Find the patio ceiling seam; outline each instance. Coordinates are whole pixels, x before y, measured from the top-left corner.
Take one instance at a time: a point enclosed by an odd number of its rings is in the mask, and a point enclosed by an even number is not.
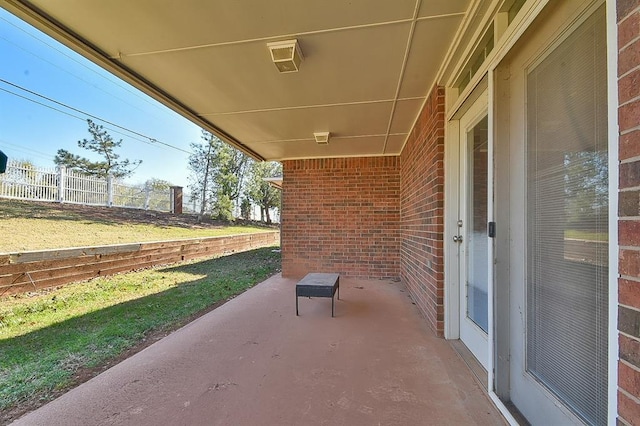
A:
[[[382,154],[386,154],[387,144],[395,113],[397,103],[402,85],[411,47],[412,42],[421,3],[421,0],[416,0],[413,18],[411,22],[402,64],[394,98],[389,118],[385,139],[382,150]]]
[[[349,106],[373,104],[386,103],[394,102],[394,99],[390,98],[391,99],[384,99],[364,101],[345,102],[339,103],[306,105],[258,109],[221,112],[199,113],[198,115],[202,117],[219,116],[227,115],[246,114],[276,111],[283,111],[305,109],[338,107],[343,106]],[[397,101],[424,100],[425,96],[416,96],[412,97],[408,97],[395,100]]]
[[[301,32],[297,33],[283,34],[253,38],[251,39],[235,40],[224,42],[214,43],[158,50],[144,52],[124,53],[120,52],[112,59],[119,59],[122,57],[136,57],[178,52],[196,50],[219,47],[262,42],[284,39],[294,38],[311,35],[322,34],[368,28],[373,28],[383,26],[401,24],[411,22],[411,18],[391,21],[381,22],[351,26]]]
[[[455,53],[459,48],[460,44],[465,33],[469,28],[473,20],[473,17],[477,12],[479,8],[481,0],[473,0],[470,4],[467,10],[464,14],[462,21],[447,51],[434,80],[431,85],[429,91],[426,93],[431,93],[438,84],[441,84],[441,80],[444,78],[446,71],[454,57]],[[413,129],[416,125],[420,117],[419,113],[415,118],[410,129]],[[409,131],[400,151],[402,152],[407,143],[409,137],[411,133]],[[421,112],[426,104],[428,98],[426,95],[420,109]]]
[[[233,40],[224,42],[212,43],[208,43],[200,45],[189,46],[143,52],[134,52],[128,53],[118,52],[116,55],[110,58],[120,60],[124,57],[135,57],[194,50],[235,45],[261,42],[312,35],[354,30],[409,23],[413,25],[418,21],[432,20],[463,15],[467,12],[461,12],[437,15],[418,18],[416,15],[419,10],[415,10],[413,18],[410,18],[364,24],[330,28],[295,33],[266,36],[240,40]]]

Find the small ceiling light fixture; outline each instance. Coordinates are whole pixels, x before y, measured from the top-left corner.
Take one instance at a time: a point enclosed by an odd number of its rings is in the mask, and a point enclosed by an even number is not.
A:
[[[267,47],[269,48],[273,62],[281,73],[293,72],[297,72],[303,59],[304,59],[298,43],[297,39],[267,43]]]
[[[314,132],[314,137],[317,144],[322,145],[328,145],[329,143],[330,136],[330,132]]]

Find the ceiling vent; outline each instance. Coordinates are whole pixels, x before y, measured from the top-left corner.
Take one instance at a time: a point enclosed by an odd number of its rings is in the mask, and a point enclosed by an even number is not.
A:
[[[328,145],[329,143],[330,136],[330,132],[315,132],[314,135],[315,140],[317,144],[322,145]]]
[[[273,62],[281,73],[294,72],[298,71],[303,58],[299,45],[296,39],[291,40],[267,43],[267,47],[269,48]]]

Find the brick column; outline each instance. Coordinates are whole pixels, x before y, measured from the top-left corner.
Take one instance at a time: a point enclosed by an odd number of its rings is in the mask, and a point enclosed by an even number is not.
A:
[[[640,425],[640,232],[640,0],[617,0],[618,41],[618,85],[619,107],[618,111],[619,133],[619,202],[618,206],[619,218],[619,312],[618,319],[619,341],[618,382],[618,408],[619,424]]]
[[[437,336],[444,336],[444,251],[443,247],[444,219],[444,158],[445,92],[443,87],[435,87],[430,94],[401,155],[401,279],[407,287],[414,301]]]
[[[170,198],[171,200],[171,213],[176,214],[182,214],[183,210],[183,188],[179,186],[170,186],[171,194]]]

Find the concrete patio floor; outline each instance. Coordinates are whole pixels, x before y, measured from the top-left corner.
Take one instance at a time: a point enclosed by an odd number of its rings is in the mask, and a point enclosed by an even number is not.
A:
[[[331,319],[331,300],[327,298],[299,298],[300,316],[295,316],[295,281],[277,276],[271,278],[50,403],[16,421],[16,425],[416,425],[502,425],[506,423],[477,383],[467,367],[447,341],[435,337],[426,325],[401,284],[389,281],[341,279],[340,300],[336,300],[336,317]]]

